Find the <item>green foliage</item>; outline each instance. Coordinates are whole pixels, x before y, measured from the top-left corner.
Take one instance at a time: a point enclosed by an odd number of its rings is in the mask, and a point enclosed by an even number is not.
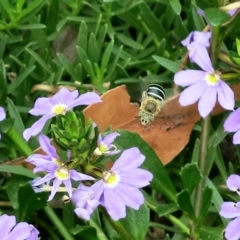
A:
[[[56,92],[62,87],[77,89],[81,94],[93,90],[102,95],[108,90],[120,85],[126,85],[133,101],[139,101],[142,92],[149,83],[161,83],[166,91],[171,93],[176,89],[173,82],[174,74],[181,69],[196,69],[196,65],[185,60],[187,53],[181,42],[192,31],[202,31],[208,24],[210,30],[219,31],[219,39],[214,39],[216,48],[224,57],[218,56],[217,69],[223,72],[222,77],[229,85],[239,82],[240,54],[240,33],[239,29],[240,19],[239,15],[232,17],[220,8],[228,1],[157,0],[153,1],[106,0],[102,1],[56,0],[0,0],[0,106],[5,108],[8,117],[0,123],[0,191],[1,211],[16,215],[19,221],[28,221],[39,227],[40,232],[44,234],[40,239],[90,239],[115,240],[126,239],[139,240],[149,238],[162,230],[164,240],[207,239],[218,240],[223,238],[222,234],[229,221],[218,215],[224,200],[232,201],[237,199],[224,188],[228,175],[239,172],[240,151],[238,146],[233,147],[232,140],[224,130],[223,125],[228,114],[224,113],[212,118],[205,148],[203,149],[202,133],[205,127],[197,124],[192,131],[189,143],[172,162],[165,167],[152,148],[136,133],[119,130],[120,136],[113,142],[121,151],[136,146],[146,158],[141,167],[154,175],[150,185],[142,190],[146,202],[137,210],[127,207],[127,217],[117,222],[112,221],[103,210],[95,211],[89,221],[80,220],[74,213],[74,206],[70,203],[62,203],[62,192],[50,204],[54,211],[46,204],[48,192],[34,193],[28,182],[37,176],[26,165],[21,155],[28,156],[39,146],[36,138],[32,138],[27,144],[22,137],[23,131],[34,123],[37,118],[28,113],[38,97],[48,97]],[[54,138],[63,166],[71,169],[75,167],[86,174],[94,170],[96,179],[100,171],[107,170],[107,164],[116,160],[119,156],[93,158],[97,144],[99,129],[93,126],[93,120],[86,121],[80,107],[76,111],[69,111],[64,115],[59,116],[46,124],[42,132]],[[204,169],[199,162],[199,156],[207,151]],[[201,201],[196,211],[196,201],[200,186]],[[70,148],[72,156],[68,159],[67,152]],[[198,14],[199,8],[203,11],[204,17]],[[78,184],[74,182],[72,187],[76,188]],[[211,43],[211,55],[214,50]]]

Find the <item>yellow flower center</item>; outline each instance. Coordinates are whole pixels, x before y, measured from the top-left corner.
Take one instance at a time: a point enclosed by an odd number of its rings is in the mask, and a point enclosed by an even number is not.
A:
[[[103,174],[103,178],[108,187],[113,187],[117,186],[120,180],[120,176],[117,174],[113,172],[104,172]]]
[[[210,85],[216,85],[220,80],[220,74],[216,72],[215,73],[209,74],[206,75],[205,79],[209,86]]]
[[[106,144],[102,142],[101,142],[97,148],[95,149],[94,154],[98,156],[100,156],[109,152],[108,150],[109,150]]]
[[[58,104],[52,107],[52,110],[51,110],[54,115],[60,115],[60,114],[64,115],[65,114],[67,110],[67,106],[64,104],[60,104],[62,103]]]
[[[58,179],[63,180],[67,180],[69,177],[69,169],[65,166],[61,167],[55,172],[55,175]]]

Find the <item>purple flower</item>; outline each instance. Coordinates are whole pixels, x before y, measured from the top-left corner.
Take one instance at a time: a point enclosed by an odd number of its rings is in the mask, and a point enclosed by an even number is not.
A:
[[[3,121],[6,117],[6,113],[3,107],[0,107],[0,121]],[[1,138],[1,132],[0,134],[0,140]]]
[[[95,92],[90,92],[83,94],[79,96],[78,90],[72,91],[72,92],[65,88],[62,88],[60,91],[50,98],[41,97],[36,100],[35,104],[33,109],[29,111],[32,115],[39,116],[44,115],[29,128],[24,131],[23,135],[26,141],[32,136],[34,136],[40,133],[45,124],[47,120],[57,115],[64,114],[68,111],[77,106],[82,105],[87,105],[99,102],[101,102],[100,98]]]
[[[63,183],[65,186],[70,197],[72,196],[72,188],[71,179],[76,181],[89,180],[94,180],[94,178],[84,174],[79,173],[75,170],[69,169],[68,165],[60,160],[55,148],[50,144],[50,139],[46,136],[40,134],[39,139],[40,146],[47,155],[35,154],[28,157],[26,161],[31,163],[36,166],[33,171],[36,172],[43,172],[41,171],[47,172],[46,176],[45,176],[37,181],[32,182],[32,187],[41,186],[50,181],[53,180],[53,184],[51,193],[48,200],[49,201],[52,199],[58,190],[59,186]]]
[[[211,36],[211,32],[204,32],[194,31],[190,33],[186,39],[181,42],[183,46],[186,46],[188,50],[190,60],[193,62],[197,63],[199,66],[199,62],[201,64],[202,60],[203,61],[205,60],[200,58],[207,54],[207,47],[211,46],[210,45],[209,40]],[[201,53],[205,52],[204,53],[204,54]]]
[[[136,210],[144,203],[144,196],[138,188],[141,188],[149,184],[153,177],[153,175],[148,171],[143,169],[137,168],[142,164],[145,159],[145,156],[141,154],[138,148],[134,147],[124,151],[114,164],[111,170],[103,172],[103,179],[97,182],[91,186],[95,193],[93,198],[99,200],[100,204],[104,206],[112,219],[117,220],[126,216],[126,206],[127,206]]]
[[[236,132],[233,137],[233,143],[236,144],[240,144],[240,112],[240,108],[238,108],[238,109],[232,112],[225,121],[224,126],[224,130],[230,132]]]
[[[16,224],[16,220],[15,216],[9,216],[5,214],[1,216],[0,217],[0,239],[3,240],[37,240],[38,238],[39,232],[34,226],[29,224],[25,222],[23,222]]]
[[[115,132],[109,134],[103,138],[102,137],[100,133],[99,135],[97,145],[99,146],[95,149],[94,154],[99,156],[104,155],[114,155],[119,153],[121,151],[116,149],[118,148],[116,146],[112,144],[116,137],[120,136],[120,134]]]
[[[238,240],[240,237],[240,227],[239,229],[240,223],[240,202],[235,203],[233,202],[225,202],[221,205],[221,209],[219,214],[225,218],[235,218],[235,219],[230,221],[226,228],[225,232],[225,236],[227,240]],[[232,191],[235,191],[240,195],[239,191],[240,187],[240,176],[233,174],[232,176],[231,174],[227,180],[227,184],[228,188]]]
[[[71,199],[76,208],[75,209],[74,211],[79,218],[82,218],[86,220],[89,220],[92,213],[97,207],[99,205],[99,201],[98,200],[93,197],[95,197],[94,194],[95,194],[94,190],[90,187],[85,186],[81,184],[77,189],[73,192],[72,199]]]
[[[202,117],[206,117],[211,112],[215,105],[218,97],[219,104],[224,108],[229,110],[233,110],[234,106],[234,94],[230,87],[223,81],[222,82],[220,73],[214,70],[208,54],[205,52],[201,52],[202,56],[198,59],[202,60],[197,63],[205,71],[199,70],[186,70],[180,71],[174,75],[174,80],[175,84],[185,87],[190,86],[181,93],[179,100],[180,104],[183,106],[191,105],[192,104],[199,100],[198,104],[198,108],[199,112]]]

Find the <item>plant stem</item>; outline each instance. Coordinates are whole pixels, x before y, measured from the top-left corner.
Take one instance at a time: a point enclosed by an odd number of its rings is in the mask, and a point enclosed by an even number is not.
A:
[[[202,119],[202,129],[200,139],[200,152],[198,164],[200,171],[203,177],[199,184],[198,188],[196,189],[194,206],[195,212],[196,217],[198,217],[200,213],[202,198],[202,192],[204,185],[204,180],[206,164],[206,160],[208,143],[208,139],[210,122],[210,116],[209,116],[204,119]]]
[[[13,126],[6,134],[12,141],[21,152],[23,154],[26,156],[28,156],[32,154],[33,154],[33,150],[32,150],[24,139],[19,134],[15,129]]]
[[[94,218],[90,218],[89,223],[91,226],[95,228],[97,232],[97,236],[99,240],[108,240],[107,236],[106,236],[102,230],[98,225],[93,219]]]
[[[178,226],[179,229],[181,229],[181,231],[185,233],[189,236],[190,235],[190,231],[188,227],[187,226],[183,224],[181,220],[177,218],[172,215],[170,215],[170,214],[166,216],[169,220],[177,226]]]
[[[45,212],[49,218],[53,223],[54,225],[58,230],[61,235],[62,235],[63,239],[68,240],[74,240],[73,236],[70,234],[68,230],[62,222],[58,217],[54,211],[50,206],[46,206],[44,209]]]

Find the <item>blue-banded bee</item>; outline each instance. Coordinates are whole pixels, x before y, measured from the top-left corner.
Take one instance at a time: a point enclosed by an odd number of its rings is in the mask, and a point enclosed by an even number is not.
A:
[[[141,102],[139,113],[138,115],[140,119],[141,124],[145,126],[153,122],[155,118],[160,111],[163,103],[164,102],[165,94],[164,89],[158,84],[150,84],[147,89],[147,90],[143,92]]]

